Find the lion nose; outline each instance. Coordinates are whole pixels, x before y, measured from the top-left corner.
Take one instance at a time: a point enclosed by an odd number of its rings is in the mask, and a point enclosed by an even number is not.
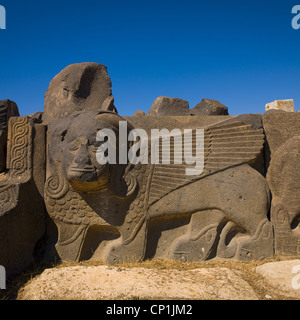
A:
[[[81,146],[78,151],[74,159],[74,161],[76,164],[85,165],[89,164],[90,166],[91,162],[88,152],[87,147],[85,145],[81,145]]]

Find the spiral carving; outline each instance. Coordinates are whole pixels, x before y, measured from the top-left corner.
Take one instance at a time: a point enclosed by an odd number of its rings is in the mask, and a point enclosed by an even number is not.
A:
[[[53,174],[46,180],[45,187],[45,195],[53,199],[59,199],[65,196],[67,193],[69,189],[68,185],[66,181],[63,176],[55,174]]]
[[[10,119],[8,128],[7,151],[7,168],[9,169],[7,173],[3,174],[0,185],[0,217],[6,214],[16,206],[18,202],[19,190],[19,185],[28,181],[31,176],[31,169],[32,165],[31,160],[32,134],[31,136],[32,130],[29,124],[28,117],[14,117]]]
[[[10,178],[17,178],[22,177],[23,180],[27,179],[30,173],[28,172],[31,168],[31,129],[29,125],[27,117],[19,117],[11,120],[10,124],[9,137],[9,142],[10,140],[8,151],[8,165]]]

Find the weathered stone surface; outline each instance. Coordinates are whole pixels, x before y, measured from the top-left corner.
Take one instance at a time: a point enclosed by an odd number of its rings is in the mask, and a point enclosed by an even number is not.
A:
[[[266,111],[271,110],[282,110],[288,112],[294,112],[294,103],[293,99],[289,99],[285,100],[276,100],[270,103],[266,104],[265,109]]]
[[[35,124],[39,124],[43,122],[42,118],[43,116],[43,112],[35,112],[34,114],[28,115],[29,119],[30,119],[30,123],[33,125]]]
[[[232,116],[227,120],[226,119],[226,123],[234,122],[238,122],[238,121],[244,124],[249,124],[255,130],[259,130],[263,129],[262,118],[262,114],[240,114],[242,115]],[[225,120],[225,118],[222,119]]]
[[[250,125],[252,129],[257,130],[263,130],[262,118],[262,114],[243,114],[236,116],[232,116],[225,122],[224,123],[240,122],[246,125]],[[251,166],[264,176],[266,175],[266,170],[265,157],[267,152],[266,147],[265,145],[264,148],[254,161],[251,164]]]
[[[263,114],[262,118],[264,130],[266,135],[266,139],[270,149],[270,154],[272,158],[272,153],[276,151],[280,146],[291,138],[295,136],[300,135],[300,125],[299,127],[300,119],[300,113],[297,112],[293,113],[288,112],[284,113],[268,113]]]
[[[192,109],[189,109],[189,105],[188,101],[177,98],[173,98],[161,96],[156,99],[155,100],[147,114],[149,116],[204,116],[215,115],[213,116],[220,115],[228,115],[228,108],[219,102],[215,100],[208,99],[204,99]]]
[[[19,116],[19,112],[17,104],[15,102],[8,100],[2,100],[4,101],[0,101],[0,130],[2,130],[6,129],[8,124],[8,120],[12,117],[17,116]]]
[[[195,115],[199,116],[208,115],[228,115],[228,108],[224,105],[219,102],[219,101],[208,99],[203,99],[200,103],[190,110],[190,115]]]
[[[266,111],[265,110],[265,114],[276,113],[286,113],[286,111],[278,109],[270,109]]]
[[[147,114],[149,116],[178,116],[187,115],[189,111],[189,103],[185,100],[177,98],[173,98],[161,96],[161,97],[156,98],[152,105]]]
[[[47,269],[23,288],[18,297],[19,300],[105,300],[152,299],[186,299],[209,300],[257,300],[258,298],[255,292],[249,284],[240,277],[238,273],[227,268],[201,268],[188,271],[168,270],[161,270],[138,268],[120,268],[103,266],[93,267],[80,267],[76,266],[53,269]]]
[[[4,266],[9,277],[23,271],[28,265],[34,261],[38,242],[43,237],[45,230],[45,219],[44,202],[42,198],[43,188],[45,176],[45,153],[45,129],[43,126],[37,127],[31,127],[28,117],[14,117],[9,120],[8,131],[7,154],[7,172],[3,173],[0,178],[0,265]]]
[[[274,227],[275,235],[275,255],[282,257],[299,257],[300,251],[300,230],[299,226],[300,218],[300,201],[299,203],[300,178],[298,173],[300,170],[299,162],[300,163],[300,113],[273,113],[263,115],[263,122],[269,150],[270,158],[270,163],[267,174],[267,179],[272,193],[271,218]]]
[[[137,116],[145,116],[145,113],[143,111],[139,110],[137,110],[134,114],[135,118]]]
[[[45,95],[45,101],[43,119],[44,121],[48,122],[54,119],[62,118],[68,116],[74,112],[78,111],[99,110],[108,110],[116,112],[116,108],[114,106],[111,88],[111,81],[105,66],[97,63],[79,63],[77,64],[69,65],[56,76],[53,78]]]
[[[4,101],[0,101],[0,172],[4,171],[6,167],[6,160],[7,138],[7,127],[9,119],[14,116],[19,116],[19,112],[18,107],[15,102],[8,100],[2,100]]]
[[[289,261],[284,261],[267,263],[257,267],[256,270],[258,273],[265,277],[265,278],[271,287],[276,287],[277,291],[281,291],[283,295],[284,294],[297,299],[300,299],[300,260],[293,260]]]
[[[279,147],[276,151],[272,153],[270,165],[267,176],[272,193],[272,197],[271,218],[274,226],[275,234],[275,248],[277,256],[286,257],[300,257],[300,174],[300,135],[292,138]]]
[[[81,112],[70,117],[52,122],[48,129],[48,157],[47,180],[45,186],[45,199],[48,212],[58,227],[58,239],[56,249],[61,259],[74,261],[92,259],[113,263],[128,261],[139,261],[145,258],[161,257],[185,261],[201,261],[215,256],[246,261],[267,258],[273,256],[273,241],[272,226],[267,217],[269,206],[269,190],[265,179],[247,164],[252,161],[260,154],[264,141],[263,133],[239,122],[210,126],[206,122],[204,151],[205,163],[203,174],[196,176],[185,175],[187,164],[179,165],[150,165],[132,164],[100,165],[96,160],[95,153],[99,144],[95,137],[100,128],[109,128],[119,135],[119,122],[125,119],[113,113]],[[132,117],[132,124],[128,123],[128,129],[134,127],[134,122],[145,124],[144,129],[149,131],[157,121],[157,117]],[[177,120],[179,128],[186,129],[191,124],[185,116]],[[159,117],[160,127],[169,127],[169,117]],[[192,117],[197,129],[201,120],[205,125],[205,117]],[[222,143],[228,148],[220,149],[220,134],[224,136]],[[127,133],[120,133],[121,137],[126,139]],[[157,233],[156,224],[161,227]]]
[[[102,104],[102,106],[101,110],[106,111],[112,111],[117,112],[117,111],[114,105],[114,97],[112,96],[108,96],[110,97],[106,98]]]

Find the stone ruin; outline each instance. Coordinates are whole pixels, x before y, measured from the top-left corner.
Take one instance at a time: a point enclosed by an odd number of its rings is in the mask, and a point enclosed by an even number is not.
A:
[[[156,99],[147,114],[139,110],[132,116],[120,116],[114,104],[111,87],[111,81],[105,66],[95,63],[81,63],[68,66],[52,80],[45,95],[44,111],[27,116],[20,116],[16,104],[8,99],[0,103],[0,265],[5,266],[8,277],[24,271],[32,263],[62,260],[69,261],[96,260],[109,264],[140,261],[155,258],[197,262],[217,258],[245,261],[268,259],[274,257],[300,258],[300,253],[300,135],[300,112],[293,112],[290,99],[281,104],[278,100],[267,106],[265,114],[244,114],[236,116],[229,115],[227,107],[214,100],[204,99],[191,110],[188,102],[179,98],[160,97]],[[117,163],[113,164],[100,164],[95,155],[100,142],[96,139],[97,131],[107,128],[114,132],[119,142],[124,138],[120,133],[120,121],[126,121],[129,131],[135,128],[143,129],[150,136],[152,129],[200,129],[204,129],[203,170],[199,176],[186,175],[186,164]],[[196,146],[193,141],[185,146],[194,152]],[[175,157],[175,149],[170,148],[171,157]],[[285,112],[284,105],[289,106]]]

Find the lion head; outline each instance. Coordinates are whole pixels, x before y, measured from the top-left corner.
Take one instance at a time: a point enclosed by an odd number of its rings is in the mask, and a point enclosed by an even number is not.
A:
[[[53,121],[49,124],[48,143],[48,153],[50,161],[50,171],[59,171],[74,190],[81,192],[94,192],[106,186],[114,180],[113,184],[115,184],[117,179],[118,188],[123,184],[133,186],[132,181],[127,182],[125,177],[121,178],[124,174],[128,173],[128,166],[125,168],[120,165],[107,163],[101,165],[97,158],[97,152],[101,146],[105,141],[99,141],[96,134],[103,129],[110,129],[115,133],[116,139],[116,159],[118,159],[118,153],[119,121],[124,121],[123,118],[112,112],[86,111],[88,112],[78,112],[66,118]],[[126,195],[130,190],[126,190]]]

